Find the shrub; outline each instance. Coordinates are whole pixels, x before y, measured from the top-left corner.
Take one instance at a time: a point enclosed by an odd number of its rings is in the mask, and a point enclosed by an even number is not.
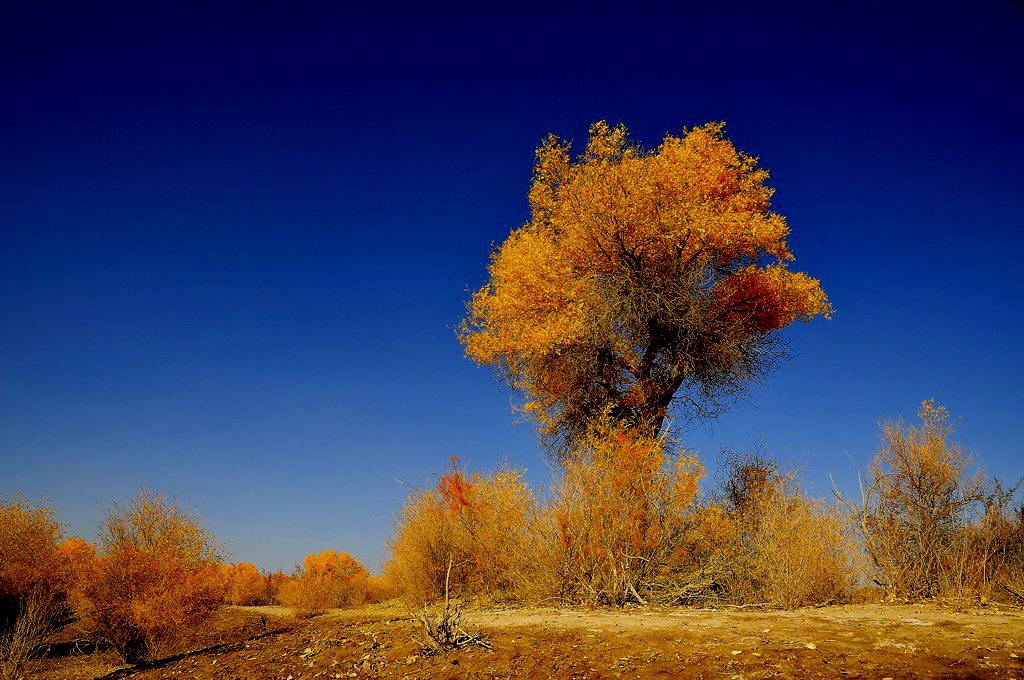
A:
[[[81,615],[129,663],[156,657],[184,634],[213,615],[224,599],[224,581],[219,566],[219,547],[196,515],[185,512],[175,502],[142,489],[124,509],[113,506],[102,521],[98,553],[81,585],[78,601]]]
[[[391,559],[385,566],[385,581],[398,585],[408,597],[419,603],[436,601],[444,596],[447,565],[453,563],[450,579],[452,595],[470,595],[502,600],[517,599],[533,586],[537,565],[533,528],[538,519],[538,503],[521,470],[502,468],[490,475],[475,474],[467,476],[453,456],[448,471],[440,477],[435,487],[414,494],[402,509],[394,538],[390,543]]]
[[[605,421],[601,426],[591,431],[584,445],[568,456],[556,485],[551,510],[556,527],[556,567],[560,598],[568,602],[621,604],[631,599],[644,603],[643,592],[657,588],[684,536],[703,469],[695,457],[670,453],[665,439],[646,436],[637,430]]]
[[[24,497],[18,497],[11,502],[0,504],[0,597],[4,601],[0,615],[0,627],[6,628],[10,626],[16,609],[16,601],[35,591],[61,592],[67,586],[68,570],[60,552],[60,545],[65,535],[59,524],[54,520],[52,508],[44,505],[32,506]]]
[[[319,553],[308,555],[292,576],[284,581],[278,593],[278,600],[281,604],[296,608],[302,616],[313,616],[329,609],[357,605],[366,601],[369,576],[368,571],[348,553],[339,553],[332,550],[326,550]]]
[[[867,486],[863,489],[861,503],[855,506],[859,527],[870,563],[872,579],[892,597],[917,599],[938,595],[949,574],[950,560],[956,550],[968,551],[965,532],[973,511],[982,500],[983,477],[967,475],[971,462],[950,438],[951,431],[946,410],[929,400],[922,403],[919,413],[922,424],[914,428],[898,422],[883,425],[883,444],[871,464]]]
[[[719,566],[725,566],[722,582],[725,597],[733,602],[757,603],[790,608],[824,603],[848,601],[856,581],[856,552],[847,518],[838,508],[826,506],[822,501],[808,498],[800,490],[795,472],[782,470],[779,465],[761,452],[727,454],[725,467],[727,472],[718,501],[729,518],[731,533],[719,555],[727,555]]]
[[[62,553],[60,545],[65,533],[54,519],[52,508],[42,504],[33,506],[24,498],[19,496],[12,501],[0,504],[0,676],[5,679],[21,677],[24,666],[62,617],[67,590],[72,580],[71,565]]]
[[[246,606],[263,605],[271,603],[274,599],[272,580],[270,575],[262,573],[254,564],[242,562],[235,564],[223,565],[222,570],[225,581],[225,603],[240,606]]]
[[[854,549],[846,519],[834,508],[826,507],[822,501],[808,499],[796,488],[784,488],[761,498],[757,513],[748,524],[741,524],[740,535],[745,546],[731,593],[734,599],[744,602],[759,602],[788,608],[848,601],[856,581],[854,565]]]
[[[366,603],[379,603],[387,601],[401,595],[401,591],[393,580],[385,575],[370,575],[366,582]]]

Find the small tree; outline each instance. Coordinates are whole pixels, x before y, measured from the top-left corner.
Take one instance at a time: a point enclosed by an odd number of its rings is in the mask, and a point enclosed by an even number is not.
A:
[[[224,599],[224,581],[220,569],[220,548],[198,517],[183,510],[176,502],[142,489],[124,509],[114,505],[102,520],[98,556],[91,564],[91,572],[83,579],[79,598],[80,614],[94,625],[100,635],[110,643],[126,662],[132,663],[155,657],[186,632],[211,617]]]

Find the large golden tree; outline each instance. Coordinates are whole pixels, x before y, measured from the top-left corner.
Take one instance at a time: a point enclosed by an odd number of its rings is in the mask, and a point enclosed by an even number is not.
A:
[[[647,151],[631,143],[623,126],[592,125],[586,150],[573,160],[569,144],[552,135],[537,149],[533,182],[529,194],[532,216],[493,253],[487,282],[472,298],[459,335],[469,359],[493,368],[502,379],[525,395],[524,410],[538,420],[541,431],[556,452],[576,445],[598,418],[610,417],[654,436],[660,432],[674,404],[682,415],[713,415],[763,375],[785,352],[778,331],[794,321],[832,313],[819,281],[787,268],[793,257],[786,242],[789,231],[785,218],[769,209],[774,190],[765,185],[769,173],[725,138],[720,122],[666,136],[658,148]]]

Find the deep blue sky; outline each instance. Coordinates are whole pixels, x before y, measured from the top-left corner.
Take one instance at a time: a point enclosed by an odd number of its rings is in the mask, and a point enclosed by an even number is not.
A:
[[[526,466],[537,485],[549,474],[528,425],[519,424],[490,374],[464,360],[453,333],[469,289],[481,285],[491,244],[524,220],[533,148],[548,131],[580,140],[593,120],[624,122],[648,146],[683,126],[724,119],[731,138],[772,170],[778,209],[790,218],[798,267],[822,279],[837,315],[786,333],[797,356],[725,417],[683,433],[686,443],[707,455],[760,440],[803,469],[806,488],[824,495],[831,475],[846,488],[875,450],[879,418],[913,415],[920,400],[931,395],[950,408],[962,441],[990,473],[1019,477],[1024,426],[1024,327],[1020,257],[1024,250],[1024,6],[1003,1],[905,6],[816,3],[782,9],[756,4],[640,5],[553,12],[553,5],[438,14],[392,6],[373,14],[297,3],[185,11],[180,3],[6,5],[0,25],[0,494],[51,498],[70,530],[92,538],[104,503],[129,497],[144,481],[199,511],[237,558],[285,569],[314,549],[346,549],[376,567],[406,482],[422,486],[455,453],[478,469],[506,460]]]

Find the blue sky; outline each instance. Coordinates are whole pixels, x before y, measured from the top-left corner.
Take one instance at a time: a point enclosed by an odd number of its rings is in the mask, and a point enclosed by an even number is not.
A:
[[[913,415],[920,400],[933,396],[951,410],[960,440],[992,475],[1020,477],[1024,431],[1024,309],[1017,254],[1024,251],[1024,86],[1024,6],[1009,1],[891,6],[796,4],[566,6],[358,11],[341,3],[187,7],[177,2],[8,7],[0,29],[0,437],[0,494],[50,498],[70,531],[92,538],[105,503],[128,498],[144,482],[198,511],[237,559],[285,569],[315,549],[345,549],[375,567],[408,484],[423,486],[453,453],[475,468],[491,469],[502,460],[525,466],[538,486],[549,476],[528,424],[516,424],[507,392],[463,358],[454,334],[468,291],[482,284],[490,247],[525,219],[533,148],[548,131],[581,141],[595,119],[628,124],[636,140],[651,145],[683,126],[724,119],[731,139],[772,171],[777,209],[789,218],[798,268],[820,277],[836,308],[836,317],[786,332],[795,357],[722,419],[681,432],[685,443],[711,459],[720,448],[763,443],[803,469],[806,488],[826,495],[830,476],[846,489],[877,446],[878,419]]]

